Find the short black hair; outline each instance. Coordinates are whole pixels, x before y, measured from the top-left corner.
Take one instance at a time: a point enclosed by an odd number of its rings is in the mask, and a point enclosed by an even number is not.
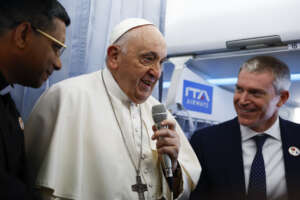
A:
[[[67,27],[71,22],[70,18],[64,7],[56,0],[0,0],[0,36],[6,31],[14,28],[23,22],[30,22],[33,26],[41,29],[48,30],[52,28],[53,24],[53,19],[56,18],[62,20]]]

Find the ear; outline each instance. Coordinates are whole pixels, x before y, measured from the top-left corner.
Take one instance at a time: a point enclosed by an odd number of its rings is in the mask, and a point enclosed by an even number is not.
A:
[[[115,45],[112,45],[108,47],[107,52],[107,66],[112,70],[117,69],[118,67],[118,59],[121,51],[120,47]]]
[[[15,28],[13,39],[16,46],[20,49],[24,49],[30,40],[30,34],[31,34],[33,30],[30,23],[28,22],[24,22],[20,24]]]
[[[278,107],[280,107],[284,104],[285,104],[289,97],[289,91],[283,90],[285,91],[281,91],[280,94],[280,98],[277,104]]]

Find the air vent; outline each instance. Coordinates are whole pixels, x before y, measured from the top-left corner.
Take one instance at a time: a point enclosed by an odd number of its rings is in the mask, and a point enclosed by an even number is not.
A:
[[[268,36],[251,38],[235,40],[230,41],[226,41],[226,48],[229,49],[236,49],[234,50],[241,49],[239,50],[246,49],[253,49],[271,47],[284,45],[283,44],[279,35],[273,35],[272,36]]]

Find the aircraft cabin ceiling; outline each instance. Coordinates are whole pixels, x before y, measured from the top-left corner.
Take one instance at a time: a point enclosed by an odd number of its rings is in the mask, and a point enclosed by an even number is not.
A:
[[[213,79],[236,78],[237,74],[240,65],[247,59],[256,55],[264,54],[273,55],[285,62],[290,68],[293,78],[288,105],[300,107],[300,66],[300,28],[299,24],[300,14],[299,10],[300,6],[300,0],[248,0],[244,1],[236,0],[225,0],[227,1],[213,0],[208,1],[200,0],[168,0],[167,4],[165,34],[168,48],[168,57],[191,55],[195,58],[188,62],[190,67],[200,74],[204,74],[208,78]],[[232,91],[234,87],[234,83],[220,86]]]

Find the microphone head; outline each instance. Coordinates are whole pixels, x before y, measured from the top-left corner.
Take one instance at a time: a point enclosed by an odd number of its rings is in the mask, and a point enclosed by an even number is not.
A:
[[[167,112],[165,106],[162,104],[157,104],[159,105],[154,105],[152,108],[152,116],[155,123],[157,124],[161,122],[166,119],[167,119]]]

